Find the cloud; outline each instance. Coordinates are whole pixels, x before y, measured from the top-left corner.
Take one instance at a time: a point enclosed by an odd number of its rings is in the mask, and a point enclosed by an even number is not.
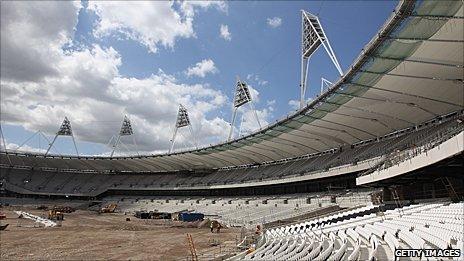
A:
[[[218,70],[215,66],[214,62],[210,59],[205,59],[200,62],[196,63],[196,65],[188,68],[186,72],[187,76],[197,76],[203,78],[205,77],[207,73],[211,73],[213,74],[218,72]]]
[[[300,107],[300,101],[298,100],[289,100],[288,105],[294,110],[298,110]]]
[[[41,153],[45,153],[47,149],[35,148],[30,146],[26,144],[19,148],[19,147],[21,145],[19,145],[15,143],[8,143],[7,141],[6,146],[7,150],[14,151],[18,149],[18,147],[19,149],[18,152],[22,152]],[[53,147],[50,151],[55,152]]]
[[[55,51],[72,37],[78,16],[77,15],[81,7],[79,2],[63,1],[42,2],[38,1],[19,1],[9,2],[1,1],[1,64],[0,64],[2,80],[6,79],[30,81],[41,81],[44,77],[57,75],[58,71],[53,62],[61,53]],[[51,12],[53,15],[53,20],[48,16]]]
[[[268,84],[268,81],[261,79],[259,75],[257,74],[248,74],[246,78],[248,79],[246,80],[252,81],[256,83],[260,86],[264,86]]]
[[[178,6],[180,2],[174,1],[136,1],[132,2],[112,1],[90,1],[87,9],[93,11],[99,18],[94,34],[95,36],[100,37],[111,35],[121,35],[125,37],[139,42],[147,47],[153,53],[157,52],[159,45],[172,48],[177,38],[189,38],[195,36],[193,25],[195,15],[197,8],[206,9],[213,6],[220,10],[227,11],[227,6],[225,2],[205,1],[184,1]]]
[[[208,84],[187,84],[180,82],[172,75],[167,74],[160,70],[145,78],[123,77],[119,72],[122,61],[120,54],[111,47],[102,47],[97,44],[78,50],[64,50],[63,46],[71,41],[80,7],[71,2],[33,2],[34,7],[23,9],[23,2],[2,2],[1,30],[2,34],[2,70],[0,104],[2,111],[2,120],[5,124],[22,126],[26,129],[34,132],[40,130],[49,135],[55,134],[65,115],[70,119],[76,139],[105,145],[111,136],[118,133],[124,114],[128,115],[131,120],[139,150],[146,152],[168,150],[179,102],[185,105],[188,110],[196,137],[200,144],[215,143],[225,139],[228,122],[218,117],[206,116],[224,107],[227,103],[228,97]],[[175,147],[191,146],[187,129],[181,129]],[[7,52],[22,52],[24,56],[16,63],[9,63]],[[123,142],[133,149],[131,137],[124,137]],[[48,70],[38,71],[33,67],[44,64]],[[23,11],[10,16],[8,12],[19,9]],[[12,74],[17,68],[23,68],[23,72]],[[30,71],[34,73],[34,78],[30,77]],[[28,39],[20,42],[16,39]],[[51,26],[49,21],[55,21]]]
[[[267,23],[270,27],[275,28],[280,27],[282,23],[282,19],[279,17],[274,17],[272,18],[267,18]]]
[[[222,38],[228,41],[231,41],[231,33],[229,31],[228,25],[221,24],[220,27],[220,34],[221,38]]]
[[[289,100],[288,104],[291,108],[291,109],[295,110],[299,110],[300,108],[300,100]],[[311,98],[307,98],[306,100],[306,104],[308,104],[312,101],[314,100]]]

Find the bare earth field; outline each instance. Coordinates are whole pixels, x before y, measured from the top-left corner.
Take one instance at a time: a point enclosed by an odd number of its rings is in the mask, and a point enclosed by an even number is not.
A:
[[[191,233],[200,260],[208,259],[213,256],[217,257],[225,253],[227,248],[233,249],[240,234],[240,229],[236,228],[222,229],[220,234],[210,232],[209,228],[190,228],[182,227],[181,222],[154,220],[142,220],[119,213],[98,214],[94,212],[79,210],[73,213],[65,214],[65,219],[62,223],[62,227],[47,228],[39,227],[34,227],[34,221],[26,219],[19,219],[14,211],[20,208],[7,207],[0,210],[7,215],[7,219],[1,220],[1,224],[9,224],[7,230],[0,232],[0,260],[127,260],[189,260],[190,254],[186,234]],[[36,215],[45,216],[47,211],[23,208],[23,210]],[[212,241],[220,242],[219,246],[211,246]],[[131,221],[126,221],[126,217],[130,217]]]

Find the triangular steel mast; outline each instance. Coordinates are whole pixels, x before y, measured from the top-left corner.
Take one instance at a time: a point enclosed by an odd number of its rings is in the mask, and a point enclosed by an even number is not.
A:
[[[249,88],[245,81],[241,81],[238,76],[237,78],[236,89],[234,97],[233,112],[230,129],[228,137],[228,141],[230,141],[232,137],[237,112],[238,108],[248,103],[250,107],[250,108],[253,112],[259,126],[259,128],[261,128],[261,124],[259,120],[259,118],[253,104],[252,98],[250,93]]]
[[[318,17],[308,12],[301,10],[302,18],[302,39],[301,46],[302,50],[301,57],[301,68],[300,97],[300,108],[303,108],[306,104],[305,100],[307,77],[308,79],[308,72],[309,60],[312,54],[317,51],[317,50],[322,43],[323,46],[340,75],[343,76],[343,72],[334,52],[320,22]]]
[[[12,162],[8,154],[6,141],[5,138],[1,125],[0,123],[0,133],[2,140],[2,142],[4,146],[4,151],[8,160],[10,164],[11,166],[12,164]]]
[[[121,137],[124,136],[129,136],[134,134],[131,124],[131,122],[127,115],[125,115],[122,123],[121,128],[115,143],[114,143],[112,152],[111,153],[110,157],[113,157],[115,151],[118,147],[121,142]],[[135,141],[135,137],[133,135],[133,142],[136,149],[137,154],[139,154],[138,152],[137,145]]]
[[[171,140],[171,145],[169,151],[169,153],[173,150],[176,136],[179,128],[188,127],[191,135],[194,141],[195,146],[198,147],[198,146],[193,130],[189,117],[187,109],[181,104],[179,104],[179,107],[176,120],[173,136]]]
[[[321,80],[321,89],[320,94],[322,94],[324,90],[324,86],[325,88],[326,86],[329,87],[333,85],[333,83],[326,79],[322,77]]]
[[[79,156],[79,154],[76,143],[74,137],[72,129],[71,124],[67,117],[65,117],[59,129],[51,143],[50,143],[45,155],[47,155],[52,147],[58,136],[71,136],[76,152],[77,156]]]

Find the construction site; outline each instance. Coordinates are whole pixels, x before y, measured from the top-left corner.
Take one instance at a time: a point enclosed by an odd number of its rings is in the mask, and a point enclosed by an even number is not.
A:
[[[52,206],[40,205],[28,205],[20,207],[12,206],[3,206],[0,210],[4,217],[0,222],[2,226],[9,224],[4,230],[0,231],[0,260],[93,260],[100,259],[125,260],[129,259],[144,260],[182,260],[215,259],[232,255],[241,233],[240,228],[230,228],[224,227],[218,234],[216,230],[212,234],[209,219],[193,222],[186,222],[169,219],[141,219],[132,214],[120,212],[115,205],[95,210],[84,210],[78,209],[69,213],[65,213]],[[44,223],[39,220],[34,220],[34,216],[48,220],[54,223]]]
[[[2,29],[0,149],[0,260],[224,260],[283,261],[312,260],[350,261],[417,260],[464,260],[464,1],[400,0],[393,1],[317,1],[280,1],[138,1],[126,5],[121,1],[0,1]],[[217,17],[208,12],[203,22],[193,25],[193,16],[206,11],[228,13]],[[125,37],[141,42],[132,48],[123,41]],[[183,44],[172,35],[177,27],[182,37]],[[99,47],[110,34],[117,39]],[[168,39],[157,39],[152,32],[168,35]],[[55,40],[46,45],[39,44],[53,36]],[[185,27],[173,26],[172,21],[185,23]],[[20,76],[30,66],[32,75]],[[151,41],[149,52],[140,48]],[[202,27],[207,34],[192,31]],[[166,32],[157,29],[168,24]],[[167,53],[158,44],[171,49]]]

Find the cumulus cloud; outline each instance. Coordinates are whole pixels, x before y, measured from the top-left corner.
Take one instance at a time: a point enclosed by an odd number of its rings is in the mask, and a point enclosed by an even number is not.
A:
[[[88,5],[88,10],[93,11],[99,18],[97,26],[94,32],[95,36],[100,37],[113,34],[122,35],[128,38],[139,42],[147,47],[151,53],[157,52],[159,45],[172,48],[177,38],[188,38],[196,36],[192,26],[197,8],[206,9],[213,6],[222,11],[228,10],[225,2],[209,1],[184,1],[178,6],[180,2],[174,1],[135,1],[131,2],[113,1],[91,1]]]
[[[205,74],[211,73],[213,74],[218,72],[218,70],[215,66],[214,62],[210,59],[205,59],[195,64],[195,66],[189,67],[186,72],[186,75],[191,76],[197,76],[203,78],[207,75]]]
[[[248,79],[246,80],[252,81],[256,83],[260,86],[264,86],[268,84],[268,81],[261,79],[259,75],[257,74],[248,74],[246,78]]]
[[[16,150],[20,152],[24,152],[39,153],[45,153],[46,151],[46,149],[40,148],[35,148],[30,146],[26,144],[21,147],[18,146],[21,146],[15,143],[8,143],[7,141],[6,146],[7,150],[15,151]],[[53,149],[52,150],[53,152]]]
[[[68,1],[42,2],[31,2],[32,7],[24,6],[23,2],[2,2],[1,19],[2,44],[1,49],[2,76],[1,81],[1,104],[2,121],[7,124],[23,126],[26,130],[35,131],[40,130],[49,135],[54,135],[65,115],[70,119],[77,140],[106,144],[111,136],[118,133],[124,114],[128,115],[132,123],[139,149],[146,152],[166,150],[169,146],[179,102],[187,107],[194,131],[200,144],[215,143],[225,138],[228,122],[218,117],[209,118],[206,115],[223,107],[228,99],[224,94],[208,84],[187,84],[180,82],[172,75],[167,74],[160,70],[145,78],[122,77],[119,72],[122,61],[120,54],[110,46],[106,48],[96,44],[84,49],[63,51],[63,45],[69,43],[72,38],[80,6]],[[189,136],[182,131],[176,141],[178,147],[189,145]],[[24,53],[20,61],[12,64],[7,52]],[[34,67],[44,65],[46,70],[39,71]],[[132,149],[130,140],[122,140]],[[17,73],[18,67],[22,69],[21,73]],[[50,21],[55,21],[51,26]]]
[[[300,100],[289,100],[288,104],[291,108],[291,109],[295,110],[299,110],[300,108]],[[310,103],[313,99],[312,98],[308,98],[306,101],[306,104]]]
[[[2,80],[6,79],[30,81],[39,81],[48,76],[53,76],[59,73],[53,62],[60,54],[55,51],[60,47],[72,36],[74,27],[77,22],[77,12],[81,7],[79,2],[61,1],[54,1],[45,3],[37,1],[23,1],[7,2],[1,1],[1,64],[0,64]],[[53,12],[53,20],[48,15]]]
[[[275,28],[280,27],[282,23],[282,19],[279,17],[274,17],[272,18],[267,18],[267,23],[270,27]]]
[[[231,41],[232,37],[231,38],[231,33],[229,31],[228,25],[221,24],[220,27],[220,34],[221,38],[222,38],[228,41]]]

